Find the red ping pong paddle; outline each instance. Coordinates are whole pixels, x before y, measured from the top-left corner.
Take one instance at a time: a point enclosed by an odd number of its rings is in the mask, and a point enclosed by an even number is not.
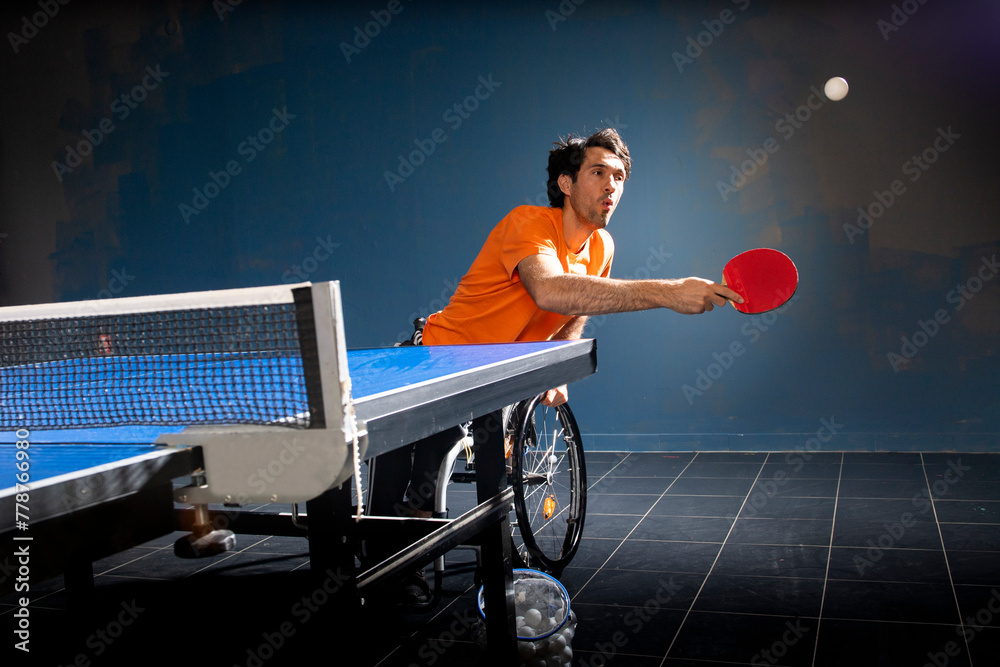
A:
[[[763,313],[779,307],[789,300],[795,292],[798,284],[798,272],[792,260],[782,252],[766,248],[758,248],[741,253],[729,261],[724,268],[722,284],[740,294],[745,299],[743,304],[729,301],[738,311],[749,314]]]

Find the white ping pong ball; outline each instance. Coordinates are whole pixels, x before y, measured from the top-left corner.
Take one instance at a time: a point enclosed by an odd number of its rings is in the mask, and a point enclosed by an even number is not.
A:
[[[824,86],[824,93],[831,101],[838,101],[843,99],[848,93],[849,87],[847,82],[844,78],[838,77],[833,77],[828,80]]]

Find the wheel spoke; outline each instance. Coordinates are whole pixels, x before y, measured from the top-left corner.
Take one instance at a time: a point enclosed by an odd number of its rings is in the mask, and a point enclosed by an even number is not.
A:
[[[562,569],[575,554],[583,527],[586,488],[583,452],[575,422],[568,407],[550,408],[542,405],[535,398],[530,404],[511,413],[521,420],[511,426],[515,429],[511,461],[512,483],[515,488],[515,518],[513,522],[517,550],[531,566],[553,571]]]

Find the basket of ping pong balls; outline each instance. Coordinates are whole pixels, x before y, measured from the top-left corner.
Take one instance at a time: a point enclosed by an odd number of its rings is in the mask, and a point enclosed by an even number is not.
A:
[[[515,569],[513,573],[517,637],[520,662],[524,667],[553,667],[571,664],[573,653],[571,643],[576,630],[577,622],[575,614],[571,611],[569,596],[564,586],[555,578],[545,573],[529,569]],[[484,592],[481,586],[478,597],[478,605],[481,618],[485,620]]]

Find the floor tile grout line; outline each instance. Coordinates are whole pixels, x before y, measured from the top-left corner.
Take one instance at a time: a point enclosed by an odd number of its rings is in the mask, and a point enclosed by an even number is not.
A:
[[[864,580],[829,577],[825,580],[861,585],[878,584],[887,584],[913,586],[944,586],[947,582],[939,581],[918,581],[898,579],[868,579]],[[782,581],[824,581],[824,577],[816,576],[792,575],[772,575],[748,574],[724,572],[725,573],[715,573],[717,577],[737,579],[758,579]],[[671,570],[644,570],[620,568],[616,572],[654,575],[702,575],[707,573],[697,571]],[[996,588],[998,584],[958,584],[969,587]],[[582,601],[580,604],[589,604]],[[592,568],[578,568],[582,569],[594,569]]]
[[[966,499],[965,500],[938,497],[936,499],[932,497],[930,499],[932,502],[935,509],[934,511],[934,515],[938,531],[937,532],[941,546],[940,548],[946,560],[946,566],[948,570],[951,588],[956,598],[956,603],[958,603],[957,592],[957,585],[969,586],[971,584],[964,584],[961,581],[961,573],[958,579],[952,576],[950,569],[950,559],[955,557],[957,564],[959,561],[959,554],[963,551],[967,551],[969,550],[955,549],[951,549],[949,550],[945,548],[945,543],[943,539],[943,527],[944,527],[950,524],[957,525],[969,525],[968,522],[948,522],[939,520],[939,516],[936,510],[939,509],[945,510],[947,503],[958,502],[979,502]],[[833,631],[831,621],[857,621],[867,623],[890,623],[906,625],[926,625],[931,626],[954,627],[956,623],[946,623],[927,621],[914,621],[910,620],[894,621],[879,618],[867,619],[860,619],[852,617],[846,618],[840,618],[836,616],[827,615],[823,616],[825,610],[821,607],[820,616],[811,615],[809,616],[803,616],[803,618],[812,618],[818,620],[822,615],[822,620],[827,621],[826,630],[829,634]],[[149,547],[145,545],[141,545],[138,548],[145,550],[149,550],[150,554],[143,554],[139,559],[133,559],[130,563],[147,557],[166,550],[170,549],[171,545],[167,544],[159,547]],[[125,576],[124,575],[113,574],[126,564],[120,564],[109,568],[107,571],[95,576],[106,576],[115,578]],[[926,461],[927,465],[924,471],[925,476],[923,481],[929,485],[929,466],[939,464],[941,461],[932,460],[932,456],[928,456]],[[828,554],[832,554],[832,548],[849,549],[863,549],[866,547],[839,547],[827,545],[825,546],[818,544],[817,549],[823,548],[828,549]],[[840,503],[837,508],[834,514],[834,519],[839,511],[839,507],[846,505],[845,499],[840,498],[840,492],[832,499]],[[246,553],[260,545],[266,539],[248,547],[246,547],[235,553]],[[831,577],[827,575],[824,584],[824,598],[826,582],[849,581],[851,580],[840,580],[835,576]],[[435,615],[435,618],[439,617],[442,613],[447,614],[448,611],[456,608],[451,603],[440,613]],[[634,527],[627,537],[630,543],[634,543],[638,540],[634,536]],[[826,572],[836,574],[836,568],[832,568],[830,564],[830,558],[828,557]],[[636,517],[651,518],[655,516],[651,511],[647,511],[646,514],[635,514]],[[717,611],[707,612],[701,609],[698,614],[710,613],[727,614],[733,614],[738,612],[727,612]],[[740,575],[726,575],[714,568],[710,571],[718,577],[722,574],[724,576],[742,576]],[[666,489],[663,493],[660,494],[659,499],[676,497],[668,494]],[[671,483],[681,476],[683,471],[671,480],[670,478],[663,478],[663,481]],[[921,585],[928,582],[897,582],[903,584]],[[898,551],[907,551],[912,549],[907,548],[903,549],[903,548],[894,547],[889,550]],[[759,474],[765,476],[768,474],[767,465],[775,465],[773,464],[765,464],[765,469]],[[598,568],[598,571],[609,572],[606,570],[607,562],[605,561],[604,565]],[[994,553],[993,551],[985,550],[972,550],[978,553]],[[731,517],[720,517],[729,519],[734,522],[740,518],[739,516],[735,516]],[[842,532],[844,530],[845,522],[843,517],[840,523]],[[989,587],[993,585],[989,584],[972,584],[973,585],[984,587]],[[707,578],[708,573],[692,573]],[[865,579],[863,580],[857,580],[861,583],[867,583],[874,580]],[[978,627],[974,625],[969,625],[968,628],[969,628],[968,632],[972,632],[972,629]],[[661,662],[678,659],[664,657]],[[728,543],[731,548],[739,543],[735,542]],[[974,621],[972,618],[966,616],[966,620],[969,620],[970,624]],[[962,618],[962,611],[959,607],[960,623]],[[678,614],[683,611],[683,606],[677,610]],[[943,588],[946,582],[942,581],[939,585]],[[757,519],[764,517],[747,517],[745,518]],[[579,603],[583,606],[595,603]],[[969,641],[967,636],[966,645],[968,649]],[[831,528],[831,536],[835,532],[833,528]],[[906,480],[896,480],[894,481],[902,482]],[[884,500],[879,497],[874,500]],[[722,543],[713,543],[715,544],[719,544],[721,549]],[[992,526],[999,524],[985,524]],[[778,452],[773,455],[778,457]],[[705,661],[710,664],[713,661]],[[670,485],[668,484],[667,489],[670,489]],[[654,496],[657,494],[649,494],[648,495]],[[920,549],[919,550],[924,551],[927,549]],[[717,560],[721,558],[717,555]],[[613,572],[618,572],[616,568]],[[819,580],[819,576],[817,574],[817,580]],[[658,654],[655,658],[659,659]],[[941,454],[940,456],[945,456],[945,454]],[[735,498],[740,496],[731,496]],[[817,638],[818,636],[818,627],[817,629]],[[667,662],[668,665],[673,663]],[[854,498],[850,498],[850,500],[854,500]],[[308,566],[307,562],[304,566]],[[694,619],[692,619],[692,623],[694,623]],[[615,516],[622,516],[620,515],[612,515]],[[773,459],[766,459],[769,461]],[[693,608],[688,611],[694,610]],[[691,479],[689,476],[687,479]],[[701,479],[705,478],[697,478]],[[903,499],[907,500],[911,499]],[[694,517],[698,518],[702,517]],[[603,539],[607,538],[599,538]],[[615,539],[619,538],[611,538]]]
[[[588,486],[588,494],[607,477],[613,473],[618,468],[624,464],[636,452],[628,452],[626,456],[619,461],[593,483]],[[620,478],[630,478],[636,476],[615,475]],[[639,478],[654,479],[658,479],[655,477],[641,477]],[[629,494],[632,495],[656,495],[654,494]],[[685,470],[691,462],[690,461],[685,466]],[[678,476],[674,476],[674,481],[676,478]],[[692,461],[695,459],[692,456]]]
[[[476,589],[476,586],[473,584],[454,597],[450,602],[440,609],[435,612],[424,624],[428,625],[439,618],[447,611],[457,604],[463,597]],[[378,667],[389,660],[401,650],[405,642],[416,638],[420,633],[420,627],[412,631],[406,638],[406,639],[395,644],[392,648],[380,661],[376,663],[371,667]]]
[[[942,553],[945,561],[945,569],[948,576],[948,580],[954,599],[960,627],[970,667],[973,667],[972,657],[961,608],[951,571],[947,548],[944,541],[941,523],[938,518],[935,497],[929,478],[924,455],[921,451],[920,458],[924,473],[924,480],[926,485],[927,493],[941,546]]]
[[[619,544],[612,552],[587,580],[577,590],[570,602],[577,597],[607,564],[614,556],[629,537],[636,529],[641,522],[648,516],[652,509],[659,502],[692,462],[697,458],[697,453],[684,466],[680,473],[673,478],[657,499],[636,523],[625,537],[621,539]],[[622,463],[627,460],[628,456],[620,462]]]
[[[116,575],[115,571],[156,555],[165,551],[174,549],[172,544],[168,544],[157,547],[147,547],[141,544],[140,547],[148,549],[149,553],[131,559],[99,572],[95,572],[93,576],[95,580],[107,576],[115,576],[125,578],[138,578],[131,575]],[[263,539],[257,541],[250,545],[229,553],[219,559],[215,559],[203,566],[183,576],[185,578],[199,574],[209,570],[219,563],[227,561],[239,554],[245,553],[267,540]],[[42,596],[39,600],[55,596],[66,591],[65,585],[55,588]]]
[[[665,667],[667,659],[696,603],[719,559],[739,519],[763,473],[770,454],[767,454],[760,463],[760,467],[756,476],[742,502],[740,507],[726,536],[720,545],[713,562],[705,574],[699,587],[694,596],[661,660],[660,667]]]
[[[833,517],[830,532],[830,539],[827,554],[827,559],[819,610],[817,620],[816,634],[814,640],[814,648],[813,653],[812,666],[815,667],[818,656],[818,652],[820,641],[820,633],[821,629],[826,596],[829,580],[829,573],[836,525],[837,507],[840,499],[839,494],[842,479],[844,462],[844,453],[840,454],[840,474],[837,481],[837,494],[835,495]]]
[[[906,619],[900,620],[877,618],[858,618],[854,616],[841,617],[837,616],[829,616],[825,620],[858,623],[867,623],[906,626],[928,626],[942,628],[954,628],[955,624],[951,622],[944,622]],[[706,615],[713,614],[723,616],[771,618],[787,618],[788,614],[771,614],[756,612],[715,610],[706,610],[699,612]],[[601,603],[579,603],[583,607],[589,606],[600,607],[619,607],[628,608],[630,605],[616,605]],[[819,615],[804,615],[797,618],[809,620],[819,620]],[[678,608],[670,608],[676,611]]]

